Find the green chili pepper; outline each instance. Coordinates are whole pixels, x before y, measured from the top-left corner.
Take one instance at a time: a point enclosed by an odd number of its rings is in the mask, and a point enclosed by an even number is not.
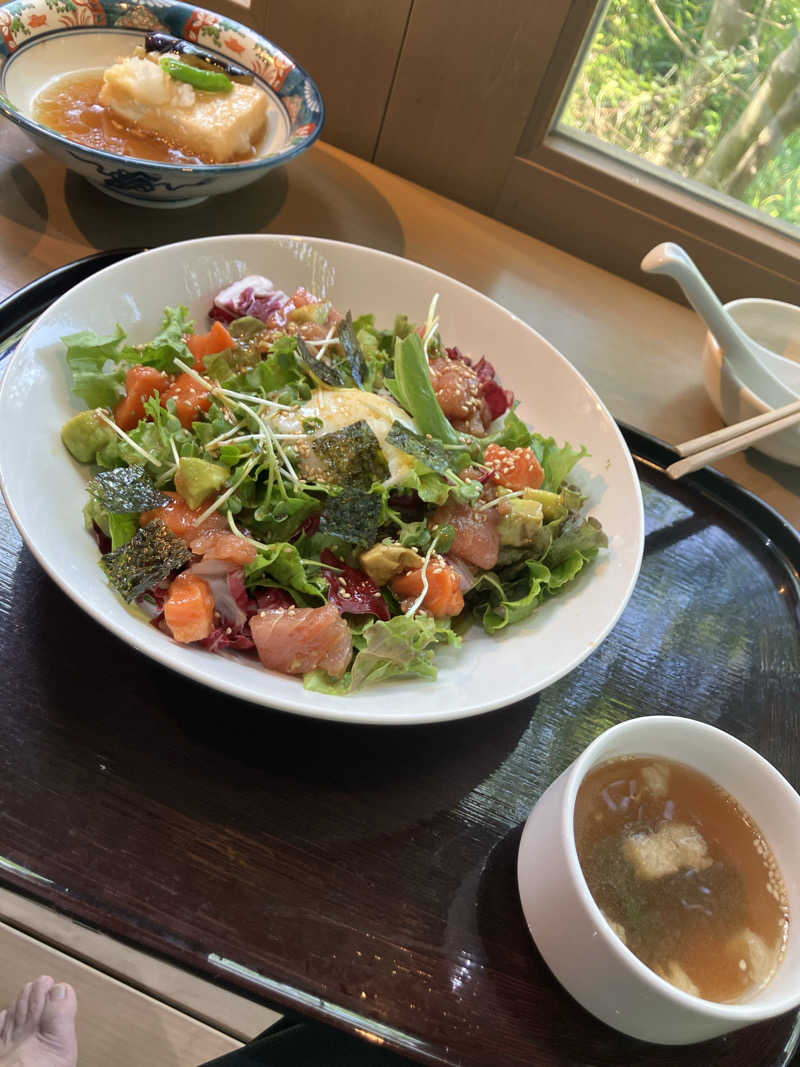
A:
[[[198,89],[211,92],[230,92],[233,88],[233,82],[224,73],[205,70],[188,64],[171,56],[164,56],[159,61],[161,68],[171,77],[176,80],[187,83]]]
[[[394,370],[402,402],[413,416],[417,426],[422,434],[429,434],[438,441],[453,444],[460,444],[462,439],[443,413],[431,381],[428,363],[418,334],[412,331],[408,336],[395,341]]]

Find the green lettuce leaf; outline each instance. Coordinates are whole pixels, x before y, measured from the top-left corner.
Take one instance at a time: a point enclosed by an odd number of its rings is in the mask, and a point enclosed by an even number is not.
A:
[[[91,533],[94,523],[107,536],[112,540],[112,550],[119,548],[131,541],[139,528],[138,516],[133,514],[112,514],[94,498],[89,498],[83,510],[85,528]]]
[[[246,586],[269,586],[282,588],[291,593],[301,594],[300,599],[307,598],[316,603],[327,603],[328,581],[319,578],[315,581],[307,575],[303,562],[295,546],[284,542],[278,542],[268,548],[260,549],[256,559],[244,567]]]
[[[579,515],[573,515],[564,524],[559,535],[555,537],[543,561],[550,568],[557,568],[575,552],[581,554],[586,561],[593,559],[599,549],[607,547],[608,539],[598,520],[592,517],[583,518]]]
[[[580,449],[576,449],[567,442],[561,447],[552,437],[546,438],[537,433],[532,435],[530,444],[544,470],[545,478],[542,488],[554,492],[559,492],[568,475],[576,464],[583,458],[590,454],[584,445]]]
[[[399,492],[415,491],[423,502],[440,505],[446,502],[452,488],[445,479],[438,475],[429,471],[421,464],[415,462],[414,467],[393,487]]]
[[[113,408],[124,394],[124,380],[129,365],[121,361],[120,347],[126,336],[121,326],[117,325],[115,335],[101,336],[90,329],[62,337],[62,341],[67,348],[66,361],[72,376],[72,391],[85,402],[89,408]]]
[[[253,514],[253,528],[260,539],[286,541],[301,525],[309,517],[319,511],[320,502],[300,489],[287,486],[287,494],[285,498],[274,491],[268,496],[264,486],[263,495],[255,506]]]
[[[502,425],[498,430],[480,439],[480,444],[484,448],[493,443],[511,449],[530,446],[532,441],[532,434],[526,425],[516,414],[514,410],[509,410],[506,414]]]
[[[131,514],[118,514],[110,513],[108,517],[109,533],[112,543],[112,551],[117,549],[127,544],[133,539],[139,528],[138,518]]]
[[[410,617],[401,614],[387,621],[371,620],[353,640],[357,651],[351,667],[342,679],[334,680],[325,672],[317,669],[304,675],[304,687],[315,691],[342,695],[400,676],[412,676],[436,679],[437,669],[433,661],[435,645],[442,642],[457,646],[461,644],[461,638],[451,630],[449,620],[438,620],[425,616]]]
[[[165,308],[161,329],[154,339],[147,344],[135,346],[126,346],[122,353],[123,357],[131,362],[152,366],[161,371],[168,373],[176,373],[179,369],[174,362],[176,357],[190,366],[194,366],[194,359],[184,339],[184,335],[193,333],[194,325],[185,306]]]
[[[550,578],[550,569],[538,561],[526,560],[515,578],[507,578],[496,572],[483,573],[468,595],[468,602],[488,633],[494,634],[510,625],[528,618],[542,601]]]
[[[261,360],[248,370],[226,380],[225,387],[244,394],[268,396],[276,395],[280,402],[291,403],[309,399],[311,395],[311,387],[299,367],[295,355],[296,339],[288,334],[276,338],[269,356]]]
[[[500,570],[484,573],[467,596],[468,603],[489,634],[493,634],[528,617],[538,608],[545,598],[556,594],[579,574],[585,565],[595,559],[600,548],[607,546],[607,537],[596,519],[573,516],[566,522],[560,535],[554,538],[543,560],[528,558]]]

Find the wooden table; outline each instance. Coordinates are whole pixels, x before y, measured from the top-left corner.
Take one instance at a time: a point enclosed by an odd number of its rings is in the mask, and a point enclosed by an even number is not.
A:
[[[607,643],[564,682],[505,711],[442,726],[385,730],[311,721],[244,705],[197,686],[134,653],[87,618],[49,581],[22,544],[5,511],[0,518],[0,605],[6,674],[0,702],[0,876],[5,883],[80,920],[259,999],[304,1011],[433,1064],[777,1064],[793,1023],[756,1028],[699,1049],[658,1049],[621,1038],[586,1015],[556,984],[527,935],[515,887],[515,858],[522,822],[543,788],[601,728],[634,714],[685,710],[736,732],[790,774],[800,765],[800,737],[785,725],[794,709],[792,673],[800,670],[796,592],[771,584],[769,546],[643,468],[655,547],[628,612]],[[0,150],[0,297],[55,267],[97,249],[153,244],[222,232],[296,232],[368,244],[438,267],[494,297],[536,327],[586,375],[617,417],[667,440],[683,440],[719,425],[701,386],[699,355],[703,331],[693,313],[323,144],[243,193],[180,212],[134,209],[108,199],[40,153],[17,129],[5,125]],[[703,552],[726,537],[744,564],[730,587],[743,603],[734,665],[726,641],[713,641],[713,621],[730,613],[724,598],[705,607],[703,664],[720,684],[687,692],[685,670],[695,633],[663,594],[670,552]],[[720,468],[800,526],[800,471],[748,454],[726,460]],[[764,633],[782,657],[763,717],[751,714],[763,679],[758,673]],[[647,649],[639,644],[643,624],[656,616],[675,631]],[[657,647],[679,658],[684,667],[660,671],[647,656]],[[714,588],[725,585],[725,560],[715,562],[705,578]]]

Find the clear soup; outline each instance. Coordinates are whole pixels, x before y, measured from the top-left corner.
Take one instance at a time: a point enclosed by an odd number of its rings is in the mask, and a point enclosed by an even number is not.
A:
[[[593,769],[582,782],[575,804],[574,831],[580,863],[590,892],[614,931],[644,964],[685,992],[716,1002],[733,1002],[752,997],[772,978],[782,959],[788,934],[789,916],[787,893],[777,864],[759,828],[733,797],[704,775],[680,763],[649,756],[635,756],[610,761]]]

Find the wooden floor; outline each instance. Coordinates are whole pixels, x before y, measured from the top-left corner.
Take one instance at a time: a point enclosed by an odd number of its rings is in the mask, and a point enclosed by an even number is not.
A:
[[[194,976],[73,923],[54,912],[0,888],[0,1008],[11,1002],[24,984],[42,973],[74,986],[78,999],[79,1067],[194,1067],[236,1048],[271,1025],[279,1017],[267,1009],[219,989]]]

